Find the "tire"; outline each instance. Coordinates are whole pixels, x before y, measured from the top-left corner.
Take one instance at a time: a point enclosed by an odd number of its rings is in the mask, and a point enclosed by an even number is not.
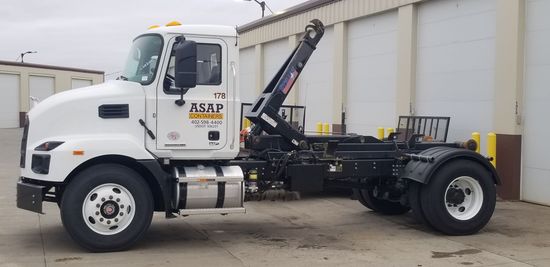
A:
[[[357,197],[358,201],[366,207],[378,213],[389,215],[399,215],[408,212],[411,208],[404,206],[397,202],[393,202],[385,200],[378,199],[374,197],[372,189],[354,189],[354,193]]]
[[[94,252],[104,252],[125,250],[134,244],[142,237],[149,227],[152,219],[154,205],[151,190],[143,178],[133,170],[125,166],[113,164],[103,164],[93,166],[81,172],[70,182],[65,191],[61,203],[61,218],[65,228],[75,242],[84,248]]]
[[[424,224],[428,226],[431,226],[425,216],[421,206],[421,201],[420,199],[421,191],[423,184],[417,182],[411,181],[409,184],[408,198],[410,207],[412,211],[413,218],[418,222]]]
[[[420,198],[422,211],[430,225],[439,231],[449,235],[467,235],[476,233],[488,223],[494,211],[496,202],[496,187],[494,181],[490,172],[477,162],[469,160],[459,159],[444,164],[438,169],[428,184],[422,186]]]

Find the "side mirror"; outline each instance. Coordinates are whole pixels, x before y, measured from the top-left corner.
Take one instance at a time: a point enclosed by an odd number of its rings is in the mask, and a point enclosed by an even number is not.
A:
[[[192,41],[182,41],[178,43],[174,49],[175,51],[175,86],[178,88],[192,88],[196,86],[197,82],[196,80],[197,76],[197,47],[196,42]]]

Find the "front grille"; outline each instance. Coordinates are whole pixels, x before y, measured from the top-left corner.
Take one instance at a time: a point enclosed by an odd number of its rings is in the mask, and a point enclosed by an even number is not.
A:
[[[27,144],[29,125],[29,120],[27,115],[25,118],[25,120],[23,133],[22,142],[21,140],[20,159],[20,166],[21,168],[25,168],[25,161]]]

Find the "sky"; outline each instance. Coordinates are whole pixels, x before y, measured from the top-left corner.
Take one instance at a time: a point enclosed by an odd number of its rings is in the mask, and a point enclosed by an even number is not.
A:
[[[82,0],[0,0],[0,60],[15,61],[23,51],[37,51],[38,53],[25,55],[25,62],[52,65],[90,69],[104,71],[110,79],[122,69],[129,48],[134,37],[147,30],[150,25],[162,25],[174,20],[187,24],[242,25],[261,17],[261,9],[258,3],[230,0]],[[275,12],[297,5],[306,0],[266,0],[267,5]],[[266,8],[266,15],[271,13]]]

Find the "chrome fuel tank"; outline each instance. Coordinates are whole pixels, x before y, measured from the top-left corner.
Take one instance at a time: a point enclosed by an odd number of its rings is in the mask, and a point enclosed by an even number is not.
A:
[[[178,186],[176,194],[177,206],[182,215],[193,214],[222,213],[220,214],[239,212],[244,212],[243,204],[244,202],[244,178],[242,170],[239,166],[208,166],[199,165],[195,166],[180,166],[174,167],[174,175],[178,180]]]

